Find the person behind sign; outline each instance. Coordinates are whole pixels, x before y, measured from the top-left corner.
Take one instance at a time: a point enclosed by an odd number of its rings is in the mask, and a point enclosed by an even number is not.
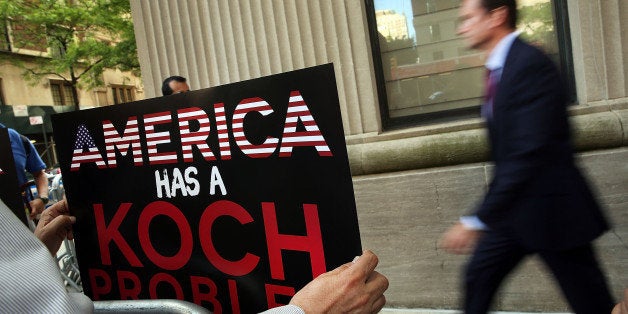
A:
[[[53,255],[58,249],[65,238],[72,238],[72,225],[76,219],[69,215],[66,200],[62,199],[44,211],[34,233],[29,231],[0,199],[0,233],[5,235],[5,241],[0,242],[0,290],[0,308],[13,312],[36,313],[85,313],[93,309],[93,305],[87,297],[81,294],[68,294],[62,281]],[[264,312],[270,314],[323,313],[345,313],[349,312],[376,313],[383,307],[386,301],[383,293],[389,287],[387,278],[374,270],[378,262],[377,256],[369,251],[364,251],[363,255],[351,262],[341,266],[316,278],[295,294],[288,305],[275,308]],[[33,294],[38,296],[36,302],[32,298]]]
[[[170,76],[163,81],[162,86],[162,92],[163,96],[166,96],[179,93],[184,93],[189,91],[190,89],[188,84],[186,78],[179,76]]]
[[[43,211],[48,201],[49,190],[47,177],[45,173],[46,165],[40,157],[35,148],[28,138],[11,128],[7,128],[9,134],[10,141],[18,179],[18,186],[22,186],[28,181],[25,172],[27,171],[33,175],[38,195],[35,199],[29,201],[31,211],[29,215],[32,220],[34,218]],[[6,128],[4,125],[0,123],[0,128]]]
[[[463,0],[460,10],[460,22],[458,30],[471,48],[480,49],[487,53],[487,95],[482,115],[486,118],[495,170],[488,191],[476,210],[469,216],[464,217],[444,234],[441,246],[452,253],[463,254],[475,249],[466,269],[464,313],[486,313],[499,286],[505,277],[528,255],[538,254],[554,275],[573,310],[578,313],[609,313],[614,304],[596,257],[591,242],[609,228],[597,202],[574,162],[569,130],[566,92],[557,69],[552,62],[543,52],[519,39],[516,31],[517,5],[515,0]]]

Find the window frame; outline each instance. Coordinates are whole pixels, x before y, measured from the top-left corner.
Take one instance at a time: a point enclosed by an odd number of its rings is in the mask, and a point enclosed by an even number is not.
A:
[[[18,18],[7,18],[7,32],[11,49],[10,52],[27,55],[38,56],[49,56],[49,44],[47,39],[40,40],[40,42],[36,42],[30,43],[26,46],[16,45],[15,37],[23,36],[27,37],[33,35],[29,35],[30,27],[40,27],[36,25],[31,25]]]
[[[49,80],[49,81],[51,92],[52,101],[53,105],[58,106],[60,105],[56,104],[55,103],[54,96],[52,91],[53,85],[59,85],[60,97],[61,102],[60,106],[76,106],[76,104],[74,104],[75,99],[74,101],[73,95],[70,95],[70,99],[72,99],[73,104],[66,104],[66,98],[65,91],[64,87],[72,87],[72,85],[65,81],[61,80],[51,80],[53,79]]]
[[[114,105],[131,102],[135,101],[135,86],[131,85],[113,84],[110,85],[110,86],[112,93],[113,98],[113,103]],[[118,96],[120,95],[120,91],[124,91],[124,96],[129,95],[130,95],[132,99],[124,101],[121,101]],[[127,94],[127,90],[129,93]]]
[[[387,92],[381,53],[378,37],[374,0],[365,0],[366,16],[371,48],[373,63],[382,127],[383,131],[391,130],[415,126],[427,125],[462,120],[480,117],[479,105],[465,108],[455,109],[398,117],[390,117]],[[569,103],[577,102],[575,80],[568,11],[566,0],[551,0],[555,21],[560,63],[559,67],[567,90]]]

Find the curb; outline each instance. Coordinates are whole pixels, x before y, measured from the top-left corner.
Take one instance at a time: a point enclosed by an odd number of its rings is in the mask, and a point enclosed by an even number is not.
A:
[[[458,310],[450,310],[428,309],[406,309],[388,308],[384,308],[378,313],[383,314],[462,314],[462,311]],[[574,313],[556,312],[510,312],[498,311],[496,312],[488,312],[491,314],[572,314]]]

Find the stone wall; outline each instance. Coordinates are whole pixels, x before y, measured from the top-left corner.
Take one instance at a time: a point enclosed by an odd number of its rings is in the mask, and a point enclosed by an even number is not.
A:
[[[442,233],[481,198],[487,187],[491,169],[490,164],[477,163],[466,165],[370,175],[354,176],[354,185],[363,247],[375,251],[380,258],[379,271],[390,278],[390,287],[386,295],[388,302],[387,307],[455,309],[459,307],[461,269],[467,257],[447,254],[438,248],[437,243]],[[585,153],[579,156],[579,165],[591,183],[613,224],[613,229],[597,240],[595,244],[615,296],[619,297],[622,290],[628,286],[628,157],[628,148],[622,148]],[[558,312],[570,311],[551,276],[537,258],[528,258],[506,283],[497,296],[496,309],[507,311]]]

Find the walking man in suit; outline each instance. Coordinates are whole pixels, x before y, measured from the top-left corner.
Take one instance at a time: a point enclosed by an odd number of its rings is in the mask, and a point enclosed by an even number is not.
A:
[[[557,280],[568,302],[576,313],[610,313],[614,304],[602,272],[599,267],[591,242],[609,228],[596,200],[574,163],[566,109],[567,103],[566,92],[556,67],[542,52],[518,39],[516,30],[517,9],[516,0],[463,0],[459,13],[460,23],[458,30],[470,47],[487,52],[487,95],[482,111],[487,123],[492,158],[495,164],[494,175],[486,195],[471,215],[463,217],[443,235],[441,246],[450,252],[461,254],[474,251],[466,269],[464,313],[486,313],[501,282],[527,255],[538,254]]]

